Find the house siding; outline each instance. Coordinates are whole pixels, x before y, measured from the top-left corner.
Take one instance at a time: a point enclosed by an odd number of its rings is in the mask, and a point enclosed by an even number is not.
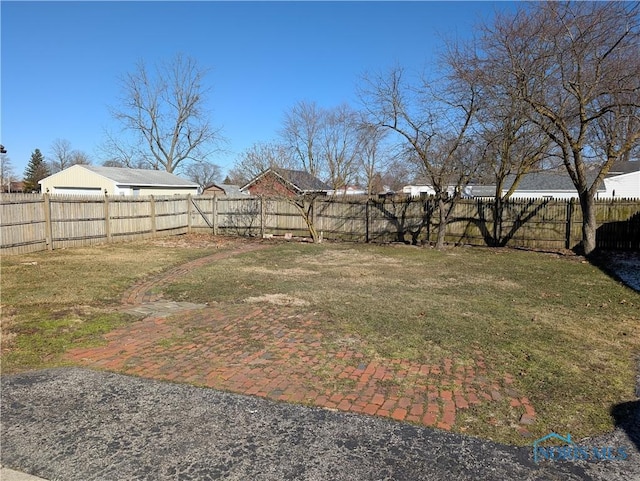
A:
[[[41,192],[53,194],[66,194],[71,192],[71,188],[80,190],[86,189],[101,189],[95,194],[103,194],[106,189],[109,194],[114,194],[116,190],[116,186],[114,182],[79,166],[73,166],[46,178],[41,181]]]
[[[606,197],[625,198],[640,198],[640,172],[633,172],[626,174],[618,175],[604,179],[604,183],[606,187]]]

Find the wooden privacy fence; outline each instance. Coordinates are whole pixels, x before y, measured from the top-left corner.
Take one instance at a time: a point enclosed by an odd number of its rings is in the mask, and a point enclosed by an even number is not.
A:
[[[0,252],[4,254],[21,253],[200,231],[226,235],[249,236],[284,235],[309,236],[307,226],[297,207],[286,199],[254,197],[236,198],[209,196],[126,197],[56,196],[33,194],[5,194],[0,197]],[[496,239],[493,199],[463,199],[453,209],[453,219],[447,228],[446,241],[450,243],[478,245],[498,245],[550,249],[574,248],[580,243],[582,218],[579,204],[574,201],[542,199],[512,199],[504,204],[501,225]],[[363,242],[404,242],[419,243],[435,241],[437,218],[435,201],[430,198],[383,198],[318,197],[313,201],[312,221],[324,238]],[[640,249],[640,199],[597,200],[597,246],[612,249]]]

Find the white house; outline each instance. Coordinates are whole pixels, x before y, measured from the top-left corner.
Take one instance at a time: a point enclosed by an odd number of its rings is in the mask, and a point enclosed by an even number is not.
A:
[[[516,198],[578,199],[578,193],[569,175],[563,170],[553,171],[531,172],[522,177],[511,197]],[[640,161],[622,161],[614,164],[596,192],[596,198],[600,199],[623,198],[640,198]],[[493,197],[495,193],[495,185],[479,184],[472,183],[464,188],[463,197]],[[422,194],[431,195],[435,193],[432,187],[427,185],[412,185],[403,187],[403,193],[413,196],[418,196]],[[515,176],[511,175],[506,178],[501,195],[505,195],[515,180]],[[594,181],[597,172],[593,170],[587,172],[587,178],[589,185]],[[453,193],[453,187],[448,187],[449,194]]]
[[[198,184],[181,178],[165,171],[108,167],[88,165],[75,165],[39,181],[42,193],[76,195],[127,195],[131,196],[148,195],[184,195],[188,194],[197,195],[199,188]]]
[[[611,198],[640,198],[640,160],[636,161],[618,162],[613,165],[604,180],[606,193],[606,197]]]
[[[430,196],[435,194],[435,191],[432,186],[428,185],[408,185],[404,186],[402,190],[403,194],[413,197],[418,197],[422,195]],[[463,189],[463,197],[471,197],[471,190],[470,186],[465,186]],[[456,189],[456,186],[448,186],[447,191],[449,195],[453,195]]]
[[[332,189],[327,191],[327,195],[332,196],[344,195],[348,196],[353,195],[367,195],[367,190],[358,186],[354,186],[350,185],[351,186],[345,186],[339,189]]]

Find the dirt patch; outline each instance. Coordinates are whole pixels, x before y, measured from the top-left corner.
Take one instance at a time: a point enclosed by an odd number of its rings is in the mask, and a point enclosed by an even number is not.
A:
[[[298,268],[278,269],[274,269],[258,266],[247,267],[241,268],[242,271],[247,273],[277,277],[296,278],[306,277],[312,275],[316,275],[319,273],[313,270]]]
[[[298,298],[284,294],[268,294],[263,296],[255,297],[250,297],[244,300],[244,302],[249,303],[267,303],[280,306],[290,306],[299,307],[308,306],[309,302],[303,299]]]
[[[313,258],[305,259],[305,263],[312,265],[317,265],[325,267],[333,267],[348,266],[351,270],[355,264],[360,267],[382,268],[385,266],[400,265],[401,261],[391,257],[365,253],[354,249],[348,249],[346,250],[330,250],[326,251],[321,255],[314,255]]]
[[[215,236],[211,234],[193,233],[171,236],[154,239],[149,241],[150,245],[162,247],[175,248],[220,248],[238,244],[243,241],[236,237],[231,237]]]

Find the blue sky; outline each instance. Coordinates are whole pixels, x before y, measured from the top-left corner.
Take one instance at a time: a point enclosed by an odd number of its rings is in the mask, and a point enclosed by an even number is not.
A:
[[[7,149],[16,175],[21,176],[33,150],[38,147],[46,157],[55,139],[67,139],[75,149],[83,150],[98,164],[104,157],[97,147],[104,141],[104,129],[116,130],[119,126],[109,115],[109,105],[117,105],[120,89],[117,79],[133,69],[140,58],[150,66],[179,52],[195,58],[202,67],[211,68],[206,80],[211,89],[208,102],[213,124],[220,126],[227,141],[224,152],[210,159],[227,171],[240,153],[255,142],[276,140],[285,111],[301,100],[314,101],[327,108],[346,102],[357,107],[356,86],[361,75],[399,65],[414,72],[433,69],[444,38],[467,38],[476,22],[515,5],[510,2],[64,2],[1,2],[1,142]]]

